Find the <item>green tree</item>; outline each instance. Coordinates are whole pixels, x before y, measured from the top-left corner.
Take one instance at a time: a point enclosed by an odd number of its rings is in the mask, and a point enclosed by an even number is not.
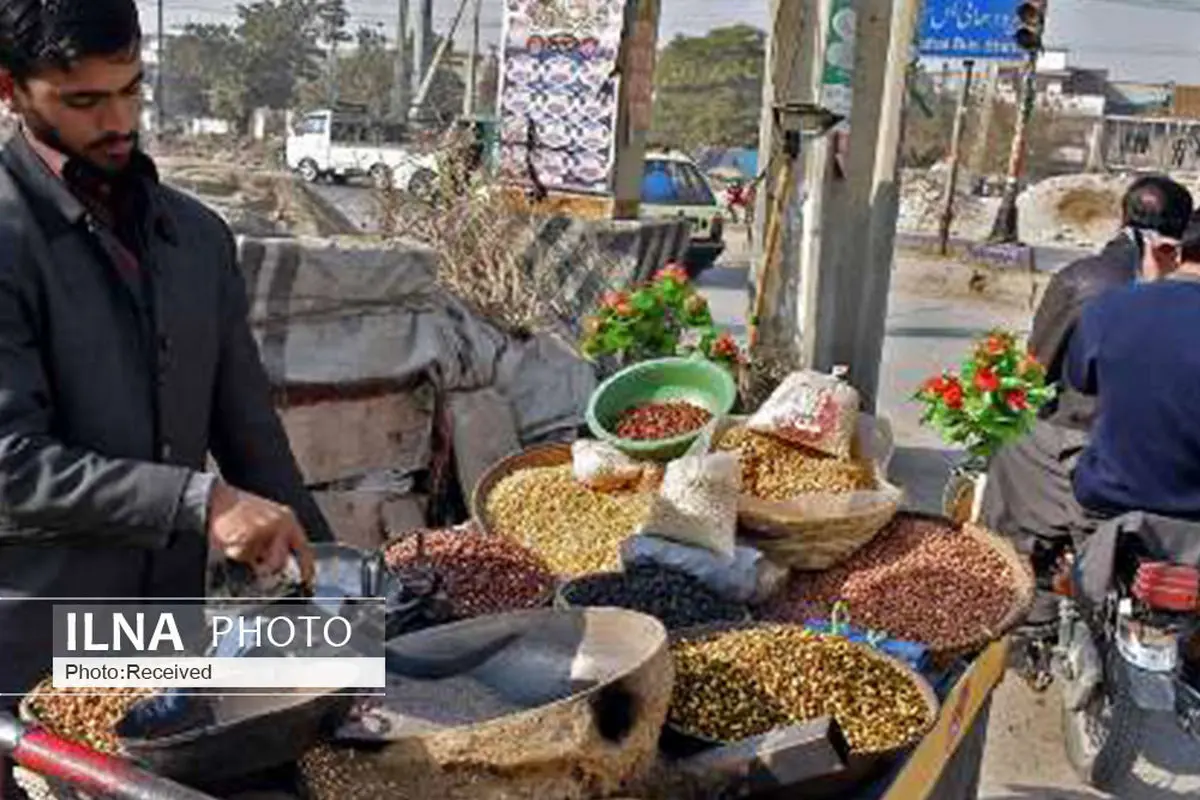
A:
[[[703,37],[676,36],[660,53],[656,73],[656,90],[653,129],[654,138],[665,144],[689,150],[704,146],[755,146],[758,140],[765,64],[765,33],[751,26],[737,25],[715,29]]]
[[[260,107],[284,109],[292,106],[300,82],[319,78],[325,53],[320,46],[329,21],[328,13],[323,17],[321,13],[328,5],[321,0],[258,0],[251,5],[238,5],[239,22],[236,30],[243,49],[243,71],[245,86],[242,121],[247,120],[251,110]]]
[[[193,116],[221,115],[215,108],[214,92],[219,85],[227,86],[232,82],[241,82],[239,76],[241,56],[240,44],[234,31],[228,25],[211,25],[189,24],[169,42],[164,74],[166,113],[171,116]]]

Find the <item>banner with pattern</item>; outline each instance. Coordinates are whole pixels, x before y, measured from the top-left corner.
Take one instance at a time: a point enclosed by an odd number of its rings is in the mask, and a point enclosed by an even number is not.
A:
[[[505,0],[500,89],[501,168],[507,179],[531,186],[535,178],[547,191],[602,193],[609,191],[615,148],[618,79],[616,69],[626,8],[626,0]]]

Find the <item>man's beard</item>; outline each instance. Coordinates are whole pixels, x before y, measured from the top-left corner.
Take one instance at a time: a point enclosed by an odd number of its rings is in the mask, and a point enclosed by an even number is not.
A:
[[[94,169],[99,170],[109,177],[118,177],[128,170],[131,160],[119,166],[112,166],[89,156],[87,152],[77,152],[63,141],[56,128],[42,117],[36,110],[27,106],[19,110],[27,130],[41,143],[60,153],[68,159],[84,164]],[[139,134],[135,131],[125,135],[110,134],[93,143],[89,148],[102,148],[107,145],[128,140],[132,142],[135,150],[138,145]]]

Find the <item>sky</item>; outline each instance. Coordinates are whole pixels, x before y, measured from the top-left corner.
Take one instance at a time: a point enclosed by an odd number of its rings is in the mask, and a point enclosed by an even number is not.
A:
[[[1200,84],[1200,0],[1049,0],[1047,46],[1071,49],[1070,64],[1081,67],[1107,68],[1115,80]],[[741,22],[766,28],[768,0],[663,0],[660,36],[664,41],[679,34],[699,35],[714,27]],[[189,22],[228,22],[235,4],[224,0],[163,0],[167,29]],[[385,35],[395,33],[397,0],[348,0],[353,25],[380,26]],[[498,43],[501,29],[502,0],[483,0],[482,33],[484,43]],[[458,6],[457,0],[434,0],[435,30],[447,30]],[[155,30],[156,0],[138,0],[147,31]],[[465,47],[468,19],[464,21],[457,43]]]

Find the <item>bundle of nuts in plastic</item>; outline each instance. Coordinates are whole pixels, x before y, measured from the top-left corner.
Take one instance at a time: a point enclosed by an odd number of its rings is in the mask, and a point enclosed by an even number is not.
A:
[[[675,681],[668,721],[682,732],[712,740],[733,742],[830,715],[837,721],[854,753],[880,752],[908,744],[925,733],[932,721],[932,710],[916,680],[902,668],[868,648],[840,638],[815,635],[793,626],[770,625],[718,633],[674,645]]]
[[[963,533],[946,521],[902,513],[868,545],[838,566],[819,573],[797,573],[764,615],[774,620],[798,622],[830,613],[836,601],[845,600],[853,625],[885,631],[891,637],[925,644],[936,652],[948,652],[997,634],[996,630],[1018,599],[1012,566],[996,550],[974,537]]]
[[[153,690],[142,688],[111,689],[103,690],[84,688],[53,688],[48,680],[40,684],[29,694],[29,708],[38,723],[54,734],[89,746],[102,752],[115,753],[119,748],[115,728],[135,702],[151,694]]]
[[[401,571],[408,566],[428,566],[442,579],[454,615],[463,618],[534,608],[548,603],[555,580],[544,560],[512,540],[483,533],[472,525],[464,528],[424,532],[423,551],[415,533],[405,536],[389,547],[385,555],[389,567]]]

